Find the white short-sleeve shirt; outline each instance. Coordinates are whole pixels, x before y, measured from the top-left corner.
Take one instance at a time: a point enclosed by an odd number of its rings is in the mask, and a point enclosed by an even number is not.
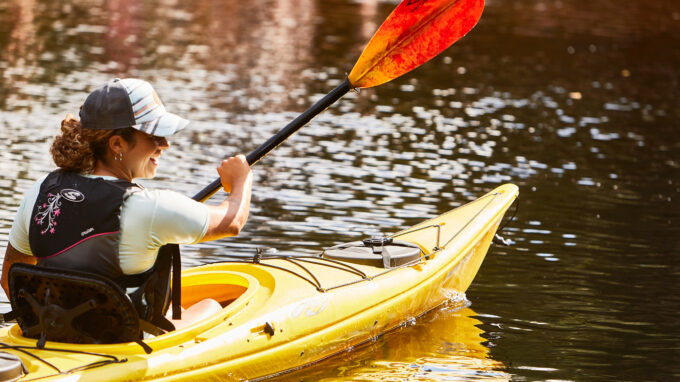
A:
[[[123,204],[121,214],[121,241],[119,247],[119,256],[121,269],[126,274],[136,274],[147,270],[154,264],[159,248],[167,243],[190,244],[199,242],[207,232],[209,221],[209,211],[207,206],[179,193],[168,190],[144,190],[133,193]],[[32,255],[29,243],[28,231],[32,212],[41,185],[45,177],[36,182],[25,195],[13,222],[9,237],[10,244],[21,253]],[[112,177],[100,176],[104,179],[116,180]],[[85,175],[91,177],[101,177],[99,176]]]

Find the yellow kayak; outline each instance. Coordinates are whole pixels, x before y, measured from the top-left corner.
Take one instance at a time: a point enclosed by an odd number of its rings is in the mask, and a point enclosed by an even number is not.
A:
[[[143,341],[154,351],[149,354],[136,342],[104,345],[81,345],[47,341],[43,350],[36,347],[37,340],[23,337],[18,324],[0,330],[0,355],[9,353],[18,357],[23,365],[23,380],[117,381],[210,379],[219,380],[253,380],[301,368],[366,342],[417,317],[466,291],[478,271],[503,216],[518,195],[517,186],[507,183],[477,200],[374,243],[370,240],[331,248],[316,256],[278,256],[263,254],[247,260],[212,264],[182,271],[182,305],[186,307],[205,298],[217,299],[223,307],[219,314],[191,326]]]

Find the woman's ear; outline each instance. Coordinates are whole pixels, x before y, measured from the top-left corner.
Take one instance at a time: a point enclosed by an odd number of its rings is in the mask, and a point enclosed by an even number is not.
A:
[[[108,145],[109,149],[113,152],[114,157],[125,154],[127,151],[129,146],[128,142],[119,135],[114,135],[109,138]]]

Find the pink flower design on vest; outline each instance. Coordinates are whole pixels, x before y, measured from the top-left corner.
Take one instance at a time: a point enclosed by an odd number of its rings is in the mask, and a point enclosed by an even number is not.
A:
[[[61,194],[56,194],[48,193],[48,198],[47,202],[38,207],[38,212],[35,217],[35,222],[39,224],[41,227],[47,224],[45,228],[40,231],[43,236],[48,230],[51,234],[55,234],[55,228],[57,224],[56,218],[61,214],[60,206],[61,208]]]
[[[56,194],[48,193],[48,198],[47,202],[38,207],[38,212],[35,216],[34,221],[42,227],[46,225],[41,231],[41,235],[43,235],[47,232],[54,235],[57,224],[56,218],[61,215],[61,206],[62,198],[71,202],[82,202],[85,198],[83,194],[80,191],[71,189],[64,189]]]

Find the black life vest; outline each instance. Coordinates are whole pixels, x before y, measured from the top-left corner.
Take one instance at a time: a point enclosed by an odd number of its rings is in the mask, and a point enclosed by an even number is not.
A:
[[[74,173],[57,170],[49,174],[42,183],[32,212],[29,230],[29,241],[31,249],[40,266],[69,269],[97,274],[115,280],[123,275],[119,262],[120,224],[120,214],[123,202],[138,185],[125,181],[112,181],[99,178],[89,178]]]
[[[173,295],[173,318],[179,318],[180,267],[179,246],[175,244],[162,247],[152,268],[138,275],[125,275],[120,268],[119,256],[120,230],[120,214],[123,202],[140,186],[127,181],[85,177],[75,173],[57,170],[48,175],[41,185],[32,213],[29,231],[29,244],[39,266],[72,270],[91,273],[110,279],[127,291],[141,319],[147,320],[165,330],[174,330],[174,326],[164,317],[170,302],[170,286],[171,268],[174,268]]]

